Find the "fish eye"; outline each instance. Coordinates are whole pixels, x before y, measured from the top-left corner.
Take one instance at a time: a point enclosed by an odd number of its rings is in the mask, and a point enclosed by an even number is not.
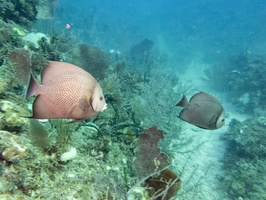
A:
[[[103,99],[102,95],[100,98],[100,101],[104,100]]]

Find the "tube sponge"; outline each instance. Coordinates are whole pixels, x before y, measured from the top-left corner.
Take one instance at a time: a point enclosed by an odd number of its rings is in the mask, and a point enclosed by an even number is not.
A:
[[[75,147],[72,147],[69,151],[64,153],[60,156],[60,160],[64,162],[65,162],[74,158],[75,156],[76,158],[77,152],[77,151]]]

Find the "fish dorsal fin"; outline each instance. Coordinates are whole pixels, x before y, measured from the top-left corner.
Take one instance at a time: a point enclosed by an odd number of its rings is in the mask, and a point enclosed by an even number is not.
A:
[[[210,101],[217,102],[217,99],[216,99],[212,96],[204,92],[199,92],[192,96],[189,102],[190,103],[195,103],[197,104],[199,102],[206,101]]]
[[[49,61],[48,60],[48,64],[43,68],[41,75],[41,80],[43,85],[44,84],[49,81],[55,78],[64,74],[75,74],[79,73],[88,75],[89,77],[94,79],[89,73],[79,67],[76,66],[68,63],[63,62]]]
[[[181,107],[186,107],[190,104],[189,103],[185,95],[184,94],[182,98],[176,105],[176,106]]]

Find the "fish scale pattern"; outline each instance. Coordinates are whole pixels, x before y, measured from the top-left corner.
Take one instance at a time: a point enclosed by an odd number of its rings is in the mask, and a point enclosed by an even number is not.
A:
[[[95,88],[96,81],[88,79],[86,76],[68,75],[66,75],[59,78],[59,77],[50,81],[51,82],[46,84],[49,88],[47,92],[47,100],[52,103],[53,110],[51,111],[56,111],[56,113],[62,113],[60,114],[66,118],[67,118],[73,109],[79,107],[79,103],[80,99],[86,96],[87,99],[90,99],[93,93],[93,89]],[[54,87],[49,87],[49,85],[51,85]],[[72,108],[71,110],[65,108]],[[87,90],[90,89],[92,90]]]

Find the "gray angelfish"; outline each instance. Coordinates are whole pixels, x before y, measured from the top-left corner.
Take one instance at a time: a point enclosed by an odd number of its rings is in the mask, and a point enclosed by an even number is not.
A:
[[[178,117],[183,120],[194,125],[204,129],[207,129],[212,130],[217,129],[223,126],[225,121],[225,114],[224,109],[220,102],[214,97],[208,94],[203,92],[199,92],[192,96],[189,102],[185,96],[175,105],[181,107],[185,107],[180,113]]]

